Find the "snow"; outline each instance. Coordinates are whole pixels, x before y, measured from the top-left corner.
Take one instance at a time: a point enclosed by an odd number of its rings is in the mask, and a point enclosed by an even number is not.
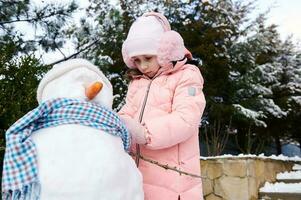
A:
[[[257,124],[256,125],[260,126],[267,127],[266,123],[264,121],[260,120],[259,120],[256,118],[265,117],[262,113],[262,112],[259,111],[259,112],[246,108],[241,105],[237,104],[233,104],[233,106],[236,110],[239,113],[250,119],[255,120],[253,121]]]
[[[66,125],[44,128],[34,132],[32,137],[37,153],[39,180],[41,187],[41,199],[53,199],[57,200],[68,199],[76,200],[89,199],[97,199],[101,196],[102,199],[118,200],[122,198],[124,200],[144,200],[142,176],[135,164],[134,160],[124,151],[121,138],[117,137],[98,129],[78,124],[66,124]],[[90,101],[111,109],[112,107],[113,94],[112,87],[108,79],[99,71],[97,71],[98,68],[87,61],[82,59],[72,59],[61,63],[52,68],[41,81],[46,84],[41,94],[42,102],[54,98],[75,98],[81,100],[87,100],[85,92],[85,86],[100,80],[103,84],[101,91]],[[61,67],[68,69],[63,72],[61,71]]]
[[[264,186],[265,187],[260,188],[260,192],[273,193],[301,193],[301,183],[293,183],[287,184],[282,182],[278,183],[272,183],[266,182]]]
[[[263,154],[258,155],[248,154],[241,154],[237,155],[225,154],[225,155],[209,157],[199,157],[203,160],[214,159],[231,158],[255,158],[268,159],[279,160],[286,161],[290,161],[301,162],[301,157],[296,156],[292,157],[288,157],[283,155],[275,156],[277,155],[266,156]]]
[[[301,97],[299,96],[294,96],[290,98],[295,101],[297,104],[301,105]]]
[[[259,103],[260,101],[262,105],[265,105],[264,110],[265,108],[265,112],[269,113],[273,116],[277,118],[280,118],[287,115],[287,113],[281,110],[281,108],[273,101],[275,100],[269,99],[265,99],[267,98],[259,100]]]
[[[301,170],[301,165],[297,164],[296,163],[293,167],[293,170]]]
[[[297,164],[296,164],[293,166],[293,170],[300,170],[298,171],[285,172],[277,174],[277,181],[279,181],[279,182],[273,183],[266,182],[264,186],[261,189],[260,187],[260,192],[273,193],[301,193],[301,182],[297,183],[287,183],[281,182],[281,181],[289,179],[294,180],[296,180],[301,179],[301,165]]]
[[[285,172],[277,174],[277,180],[281,180],[280,181],[284,179],[284,180],[289,179],[300,179],[301,181],[301,171],[294,171],[290,172]]]

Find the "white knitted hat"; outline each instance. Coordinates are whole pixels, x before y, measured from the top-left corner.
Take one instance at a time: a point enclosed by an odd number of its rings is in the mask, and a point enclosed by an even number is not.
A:
[[[39,105],[41,102],[43,91],[46,85],[53,80],[57,78],[74,69],[84,67],[88,68],[88,69],[93,71],[99,75],[102,79],[104,83],[108,88],[112,89],[112,86],[110,82],[105,76],[99,69],[99,68],[88,61],[84,59],[72,59],[65,61],[58,64],[54,65],[52,69],[48,71],[40,82],[37,91],[37,98]]]

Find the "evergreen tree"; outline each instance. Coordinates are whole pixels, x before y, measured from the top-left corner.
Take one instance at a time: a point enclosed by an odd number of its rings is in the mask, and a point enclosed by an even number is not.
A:
[[[281,53],[277,61],[281,64],[281,68],[278,72],[278,84],[273,87],[273,90],[275,102],[287,112],[286,118],[282,121],[274,124],[278,126],[270,126],[270,128],[275,127],[275,132],[282,131],[276,135],[285,142],[290,142],[290,140],[300,141],[300,132],[298,133],[301,127],[296,123],[300,118],[301,101],[300,103],[301,95],[301,79],[300,56],[301,51],[297,49],[289,37],[287,40],[282,43],[281,49]],[[280,153],[280,148],[278,147],[279,154]],[[280,123],[282,126],[278,127]]]
[[[275,25],[265,27],[265,16],[261,14],[258,18],[255,25],[247,38],[241,42],[239,42],[232,47],[233,55],[234,67],[231,73],[231,78],[235,87],[237,92],[234,98],[234,112],[235,126],[239,129],[240,144],[251,144],[246,138],[255,141],[253,147],[248,147],[253,153],[261,142],[274,140],[277,149],[277,153],[281,154],[281,140],[290,135],[289,125],[292,118],[290,113],[292,109],[289,102],[297,102],[292,99],[292,95],[299,91],[298,86],[300,81],[300,77],[296,70],[296,65],[294,57],[297,52],[293,50],[293,45],[290,41],[283,42],[281,41]],[[247,138],[251,131],[252,137]]]
[[[286,116],[286,113],[274,102],[272,89],[271,87],[277,83],[277,72],[280,66],[275,60],[276,56],[279,54],[280,44],[279,36],[274,25],[265,28],[265,16],[261,15],[257,19],[250,32],[244,40],[237,42],[232,49],[233,67],[230,77],[236,92],[233,97],[234,123],[238,131],[239,142],[248,153],[254,153],[257,149],[258,145],[265,141],[262,138],[268,139],[269,131],[267,122],[271,119],[280,119]],[[249,146],[252,142],[255,146]]]
[[[42,5],[38,7],[33,5],[31,1],[27,0],[19,0],[15,1],[1,0],[0,3],[0,44],[2,45],[6,44],[7,38],[11,38],[14,42],[16,47],[19,51],[28,53],[35,50],[39,47],[43,47],[45,51],[54,50],[59,48],[63,45],[65,36],[64,33],[64,25],[66,25],[68,18],[70,19],[72,13],[76,10],[77,6],[73,1],[70,5],[62,5],[48,4],[42,3]],[[34,35],[33,39],[26,39],[26,33],[21,32],[17,27],[21,25],[28,26],[30,33],[31,29]]]

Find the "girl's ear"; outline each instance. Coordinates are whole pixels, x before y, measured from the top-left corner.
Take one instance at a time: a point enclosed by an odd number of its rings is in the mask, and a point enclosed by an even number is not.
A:
[[[159,65],[163,67],[167,67],[171,65],[172,65],[172,61],[177,61],[183,59],[187,51],[190,53],[184,46],[184,42],[180,34],[175,31],[168,31],[164,33],[160,39],[159,45],[157,53],[157,57]]]
[[[190,51],[186,48],[185,49],[185,58],[186,56],[189,60],[193,60],[193,57]]]

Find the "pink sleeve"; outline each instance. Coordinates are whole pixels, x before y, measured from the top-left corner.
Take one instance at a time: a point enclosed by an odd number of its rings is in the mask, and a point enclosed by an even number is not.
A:
[[[123,105],[123,107],[119,110],[118,114],[121,115],[130,116],[128,117],[134,118],[135,108],[135,106],[133,104],[134,91],[133,91],[134,89],[131,83],[130,83],[128,87],[128,89],[125,101],[125,105]]]
[[[135,110],[135,106],[133,105],[134,89],[132,84],[130,83],[128,87],[128,90],[126,96],[125,103],[121,109],[119,110],[118,115],[121,116],[127,117],[134,118]],[[131,142],[130,151],[130,152],[134,152],[134,150],[133,150],[135,147],[137,145]]]
[[[172,112],[165,115],[154,118],[144,121],[146,127],[149,133],[149,143],[145,146],[150,149],[158,149],[167,148],[177,144],[186,140],[194,134],[198,134],[198,130],[200,122],[206,103],[204,95],[202,90],[203,86],[203,79],[198,67],[185,69],[181,78],[178,83],[178,85],[175,90],[172,107]]]

